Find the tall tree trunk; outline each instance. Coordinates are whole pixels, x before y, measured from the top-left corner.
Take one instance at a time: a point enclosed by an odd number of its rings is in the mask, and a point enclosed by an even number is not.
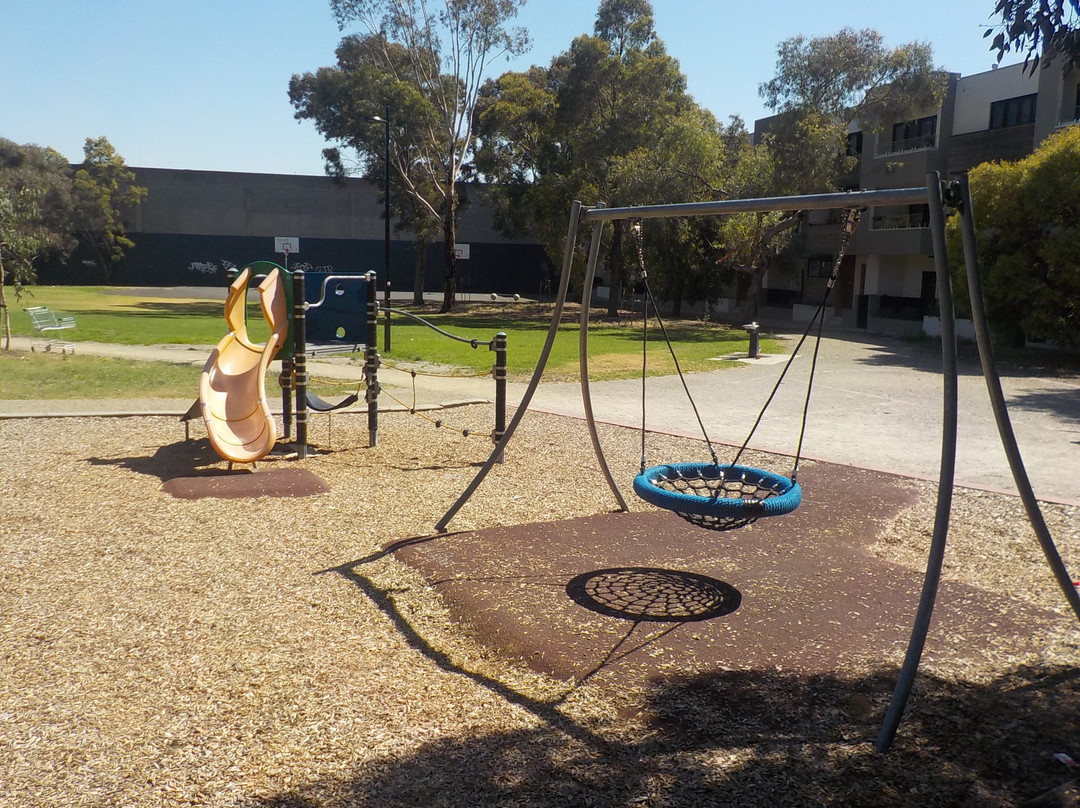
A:
[[[625,268],[623,258],[622,242],[623,236],[623,222],[617,219],[614,223],[614,233],[608,263],[609,285],[608,316],[612,318],[618,318],[622,294],[622,289],[625,283]]]
[[[422,241],[418,241],[415,246],[416,252],[416,259],[414,275],[413,294],[413,304],[419,306],[424,305],[424,297],[426,266],[427,248],[427,243]]]
[[[755,320],[758,312],[759,300],[762,289],[763,278],[768,266],[752,266],[746,271],[739,274],[737,284],[736,298],[741,319],[749,322]]]
[[[686,274],[681,272],[676,272],[676,276],[673,284],[671,297],[672,305],[671,317],[681,317],[681,311],[684,299],[686,282]]]
[[[444,296],[440,313],[445,313],[454,310],[456,303],[456,272],[457,268],[456,245],[456,192],[451,181],[449,190],[444,203],[443,220],[444,250],[445,263]]]
[[[2,256],[0,256],[0,315],[3,321],[4,345],[3,351],[11,351],[11,338],[10,315],[5,293],[5,277]]]

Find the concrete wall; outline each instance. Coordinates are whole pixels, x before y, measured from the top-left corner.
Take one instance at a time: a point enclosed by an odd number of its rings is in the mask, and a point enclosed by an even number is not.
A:
[[[921,296],[922,272],[935,270],[932,258],[920,256],[886,255],[872,254],[865,256],[865,263],[867,268],[865,294],[917,298]]]
[[[225,285],[228,268],[260,260],[285,261],[285,255],[275,252],[275,236],[299,238],[299,251],[289,257],[290,267],[302,263],[309,269],[340,272],[378,272],[380,289],[386,281],[384,266],[384,224],[378,184],[352,178],[339,185],[326,177],[134,168],[137,183],[147,188],[147,197],[125,225],[135,245],[106,279],[89,255],[76,254],[64,265],[41,266],[39,276],[41,283],[143,285]],[[541,245],[531,241],[506,239],[494,229],[491,210],[478,198],[484,189],[462,184],[459,194],[475,197],[460,215],[457,244],[469,244],[469,257],[458,261],[458,288],[465,292],[536,295],[554,270]],[[395,290],[412,291],[418,257],[412,233],[391,231],[390,280]],[[440,291],[446,271],[441,241],[426,249],[425,290]]]
[[[988,130],[990,121],[990,107],[993,102],[1035,93],[1039,90],[1039,77],[1025,72],[1023,63],[960,78],[957,84],[955,114],[952,126],[953,135]]]
[[[246,236],[342,239],[383,239],[384,230],[379,184],[350,178],[339,184],[324,176],[302,176],[144,168],[135,167],[136,183],[148,189],[147,197],[127,226],[130,231],[195,235]],[[511,242],[493,229],[491,210],[476,200],[460,214],[458,241]],[[459,192],[466,197],[478,195],[463,183]],[[409,232],[394,233],[392,238],[413,241]]]

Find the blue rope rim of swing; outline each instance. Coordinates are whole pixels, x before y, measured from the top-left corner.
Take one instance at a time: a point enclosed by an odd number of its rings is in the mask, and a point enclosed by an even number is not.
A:
[[[684,514],[722,519],[756,518],[783,515],[794,511],[802,501],[802,489],[799,484],[779,474],[741,465],[688,462],[653,466],[644,470],[634,478],[633,489],[640,498],[658,507]],[[657,484],[662,480],[729,480],[746,482],[771,493],[765,498],[753,497],[749,498],[721,496],[708,497],[664,489]]]

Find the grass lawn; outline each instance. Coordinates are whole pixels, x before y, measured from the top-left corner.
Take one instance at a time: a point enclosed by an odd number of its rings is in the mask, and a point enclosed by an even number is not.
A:
[[[32,295],[25,295],[18,303],[9,299],[13,333],[28,336],[32,334],[29,318],[22,308],[28,306],[47,306],[59,315],[74,315],[77,321],[77,328],[64,334],[73,341],[92,341],[133,345],[184,344],[188,345],[215,344],[224,335],[223,302],[194,299],[158,297],[139,297],[126,293],[122,287],[39,287],[30,287]],[[256,305],[250,314],[261,321]]]
[[[33,287],[33,295],[11,306],[13,334],[27,336],[33,333],[23,305],[45,305],[62,315],[75,315],[78,328],[65,332],[65,339],[135,345],[215,345],[226,333],[222,301],[189,298],[138,297],[116,287]],[[187,397],[197,385],[198,368],[160,363],[132,363],[89,356],[77,353],[67,357],[39,354],[3,357],[2,398]],[[526,380],[535,368],[551,321],[552,305],[523,303],[519,305],[467,305],[454,314],[439,315],[433,308],[414,311],[447,332],[480,342],[489,342],[497,331],[508,334],[508,368],[511,379]],[[487,371],[494,363],[494,354],[485,346],[456,342],[402,315],[392,317],[391,350],[380,349],[386,364],[421,362],[452,367],[464,374]],[[642,318],[617,323],[604,321],[596,310],[589,331],[590,375],[596,380],[639,376],[642,365]],[[688,372],[720,369],[728,364],[714,357],[749,350],[744,330],[698,320],[674,320],[666,325],[681,368]],[[578,374],[579,333],[576,309],[568,307],[552,350],[545,377],[554,380],[575,379]],[[649,321],[647,371],[655,375],[675,373],[673,360],[655,320]],[[250,337],[258,343],[266,338],[267,328],[253,300],[249,312]],[[760,349],[765,353],[780,351],[778,342],[763,337]],[[379,339],[383,338],[383,324],[380,318]]]
[[[138,362],[76,354],[8,352],[0,351],[0,400],[107,398],[197,398],[200,371],[198,367],[160,362]]]

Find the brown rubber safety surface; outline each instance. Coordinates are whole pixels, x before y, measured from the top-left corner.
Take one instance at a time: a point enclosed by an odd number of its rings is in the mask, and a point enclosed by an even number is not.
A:
[[[699,528],[666,511],[619,513],[406,540],[385,548],[420,572],[443,595],[455,619],[470,628],[482,643],[526,660],[531,667],[563,679],[582,680],[597,676],[624,686],[643,685],[657,677],[712,670],[777,670],[809,675],[833,672],[858,663],[900,666],[909,639],[925,571],[906,569],[874,557],[867,549],[888,522],[916,499],[911,486],[891,475],[820,463],[802,469],[803,503],[793,514],[762,519],[748,527],[723,533]],[[997,651],[1026,648],[1031,628],[1049,615],[963,583],[941,583],[923,659],[940,654],[980,654],[992,635]]]
[[[231,499],[265,497],[302,497],[329,492],[329,487],[320,477],[308,470],[295,468],[256,470],[244,469],[226,471],[214,470],[194,476],[175,477],[165,481],[161,489],[176,498],[187,499],[216,498]]]

